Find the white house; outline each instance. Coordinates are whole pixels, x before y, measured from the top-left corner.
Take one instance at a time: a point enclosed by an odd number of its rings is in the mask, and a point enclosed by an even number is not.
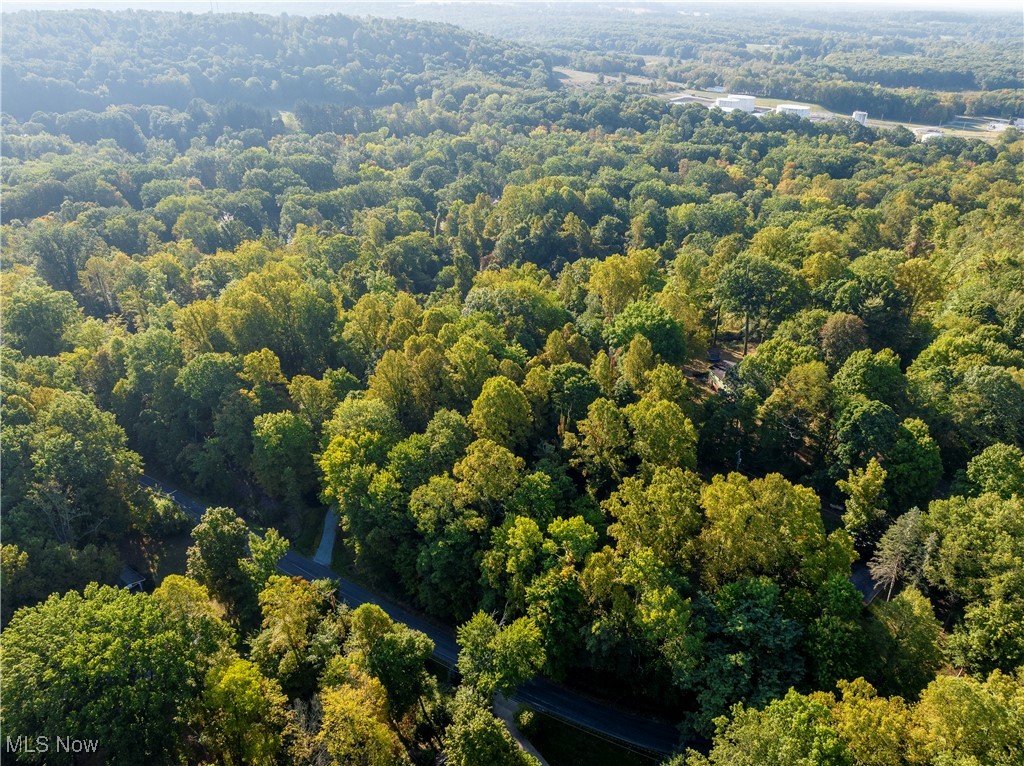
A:
[[[852,117],[855,121],[862,125],[866,126],[867,122],[868,116],[866,111],[853,111]]]

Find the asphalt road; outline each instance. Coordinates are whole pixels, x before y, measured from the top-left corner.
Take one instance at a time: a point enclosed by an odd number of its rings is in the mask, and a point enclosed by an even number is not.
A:
[[[881,588],[875,584],[871,576],[870,571],[866,563],[858,562],[853,565],[850,578],[851,581],[861,594],[863,599],[866,604],[870,604],[873,600],[880,592]]]
[[[680,733],[673,724],[622,709],[543,679],[535,679],[522,685],[512,698],[537,710],[615,742],[655,754],[669,754],[677,749]],[[330,569],[290,549],[277,566],[281,572],[307,579],[331,579],[339,583],[338,591],[342,599],[353,608],[365,603],[377,604],[394,620],[426,634],[435,643],[434,658],[447,667],[454,667],[458,656],[458,649],[453,628],[435,623],[344,577],[340,577]],[[197,523],[207,507],[171,484],[145,475],[140,482],[145,486],[161,490],[172,496]]]

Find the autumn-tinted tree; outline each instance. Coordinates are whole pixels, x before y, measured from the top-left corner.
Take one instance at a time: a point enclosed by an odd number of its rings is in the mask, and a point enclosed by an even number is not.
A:
[[[850,539],[840,531],[826,537],[821,519],[819,498],[811,489],[790,483],[776,473],[754,481],[733,472],[727,477],[716,477],[701,493],[706,522],[700,536],[704,579],[713,588],[738,578],[762,575],[778,578],[780,582],[792,582],[792,578],[806,587],[815,588],[834,574],[846,572],[853,557]]]
[[[340,666],[333,674],[337,679],[337,683],[330,683],[322,695],[323,715],[317,740],[326,751],[329,763],[339,766],[355,763],[382,764],[406,764],[409,759],[395,732],[388,726],[386,693],[380,682],[354,667],[345,664],[343,659],[339,659]]]
[[[286,707],[287,700],[276,681],[264,677],[255,665],[243,659],[237,658],[221,668],[214,668],[207,677],[201,703],[202,711],[199,715],[203,730],[199,740],[221,763],[234,765],[249,764],[276,764],[286,751],[288,738],[292,724],[291,712]]]
[[[843,517],[844,528],[859,542],[872,539],[879,534],[879,526],[885,515],[887,502],[884,491],[887,472],[873,457],[865,468],[850,471],[848,479],[837,482],[837,487],[847,495]]]

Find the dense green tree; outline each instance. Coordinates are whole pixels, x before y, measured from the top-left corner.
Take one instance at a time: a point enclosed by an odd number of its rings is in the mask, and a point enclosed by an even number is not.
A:
[[[488,439],[478,439],[469,445],[463,458],[456,463],[452,470],[454,477],[459,480],[456,488],[460,501],[479,508],[492,517],[496,517],[501,509],[508,506],[519,483],[524,465],[524,461],[502,446]]]
[[[502,723],[489,710],[486,700],[471,688],[460,688],[452,704],[452,722],[447,728],[444,741],[444,750],[449,762],[456,766],[472,766],[483,763],[493,764],[497,766],[532,766],[537,763],[533,757],[521,750]]]
[[[857,677],[866,663],[865,658],[868,648],[861,620],[863,607],[861,594],[849,579],[837,575],[829,579],[815,594],[816,605],[820,612],[807,627],[805,639],[811,672],[818,688],[829,689],[842,680],[851,680]]]
[[[1003,444],[993,444],[971,459],[967,466],[966,475],[973,489],[980,493],[993,492],[1007,499],[1013,495],[1024,495],[1024,452],[1019,447]]]
[[[1024,718],[1020,692],[1022,683],[1019,670],[1015,678],[995,672],[983,682],[969,677],[939,676],[925,689],[913,714],[914,723],[924,729],[924,742],[919,746],[923,756],[936,762],[961,760],[967,762],[990,763],[1000,766],[1012,764],[1024,754],[1024,741],[1020,725]]]
[[[610,400],[601,397],[590,404],[586,417],[577,422],[578,436],[568,432],[565,437],[566,446],[574,452],[574,462],[592,486],[598,487],[620,479],[626,471],[628,458],[631,452],[629,431],[624,413]]]
[[[188,575],[205,588],[236,618],[240,618],[251,605],[249,601],[254,596],[250,580],[242,569],[240,563],[248,553],[249,533],[245,523],[230,509],[222,507],[209,508],[192,532],[194,543],[188,550]]]
[[[683,572],[690,570],[693,566],[702,519],[700,508],[700,480],[695,474],[676,468],[657,467],[648,482],[636,477],[626,478],[603,506],[614,521],[609,526],[608,532],[616,541],[618,550],[628,552],[646,548],[653,551],[658,560]]]
[[[126,436],[111,414],[101,410],[82,392],[49,390],[38,396],[32,423],[19,429],[17,436],[20,447],[5,460],[3,489],[8,498],[7,522],[9,539],[25,541],[52,541],[74,547],[116,538],[123,534],[142,499],[137,481],[141,473],[139,456],[128,449]]]
[[[950,398],[954,417],[964,442],[970,450],[976,451],[997,442],[1019,445],[1024,442],[1024,387],[1005,368],[986,365],[980,365],[970,369],[964,374],[962,383],[953,390]]]
[[[905,509],[917,505],[923,505],[932,494],[942,476],[943,465],[939,447],[931,436],[927,425],[919,419],[907,419],[901,423],[894,442],[886,457],[888,488],[897,508]]]
[[[227,399],[240,390],[239,374],[242,367],[240,360],[227,353],[203,353],[193,356],[179,371],[175,380],[175,387],[182,393],[189,423],[194,437],[207,436],[214,431],[214,416],[224,405]]]
[[[386,712],[387,701],[385,692],[380,682],[354,668],[348,667],[341,683],[330,685],[322,695],[323,716],[317,739],[326,752],[329,763],[336,766],[346,766],[353,763],[364,763],[374,766],[386,766],[409,763],[409,759],[395,732],[388,726]]]
[[[519,612],[524,609],[527,585],[543,570],[548,556],[544,549],[544,536],[540,527],[534,519],[524,516],[510,516],[502,525],[494,530],[491,547],[484,555],[481,566],[485,583],[498,594],[503,594],[509,606]]]
[[[591,267],[589,285],[589,292],[597,297],[602,307],[605,318],[611,320],[631,303],[641,297],[649,284],[655,264],[653,251],[639,249],[631,251],[627,256],[612,255]]]
[[[388,445],[378,432],[353,431],[351,436],[335,436],[320,455],[319,464],[322,474],[323,491],[322,496],[325,500],[336,504],[340,511],[342,527],[354,530],[357,539],[368,531],[361,523],[365,518],[359,512],[377,470],[378,464],[383,461]]]
[[[996,582],[990,589],[989,599],[971,604],[966,608],[963,621],[948,639],[946,647],[951,660],[956,666],[966,668],[978,678],[997,669],[1010,672],[1024,664],[1024,600],[1021,596],[1021,575],[1017,571]]]
[[[438,476],[414,490],[409,499],[409,510],[418,531],[426,540],[416,554],[417,598],[428,611],[437,614],[468,616],[476,606],[478,597],[479,560],[484,546],[483,534],[487,527],[486,521],[477,510],[463,504],[458,497],[458,484],[450,478]]]
[[[852,353],[837,371],[833,380],[833,388],[836,396],[845,401],[861,396],[869,400],[881,401],[898,411],[903,405],[906,387],[905,379],[900,369],[900,358],[889,348],[875,354],[866,349]]]
[[[27,254],[39,274],[56,290],[74,293],[80,291],[79,273],[84,267],[89,257],[103,250],[103,242],[91,230],[71,223],[50,219],[38,219],[29,227],[24,243]]]
[[[314,436],[308,424],[299,416],[290,412],[264,413],[253,420],[253,450],[252,465],[253,473],[260,485],[275,497],[294,501],[315,487],[314,465],[312,455],[314,447]]]
[[[725,586],[716,595],[699,606],[698,611],[707,625],[703,660],[694,670],[691,681],[700,708],[692,723],[698,732],[708,732],[715,717],[725,713],[734,703],[742,701],[756,708],[783,694],[790,687],[800,682],[805,672],[803,658],[797,648],[802,636],[800,625],[784,616],[781,608],[779,587],[765,578],[743,579]]]
[[[81,321],[81,311],[77,305],[74,296],[67,292],[54,290],[37,279],[24,279],[11,294],[4,296],[2,320],[6,336],[6,343],[29,356],[54,356],[68,346],[63,336],[75,324]]]
[[[451,410],[444,409],[436,412],[423,434],[414,434],[392,447],[387,457],[387,467],[404,489],[410,490],[426,482],[430,477],[450,470],[458,458],[462,456],[472,440],[472,433],[464,417]]]
[[[184,626],[163,611],[159,603],[147,595],[92,585],[81,594],[73,591],[61,597],[54,595],[41,605],[19,611],[5,630],[2,654],[5,678],[3,714],[7,736],[36,738],[46,736],[54,743],[54,752],[47,753],[46,762],[74,762],[74,753],[56,753],[57,736],[95,740],[103,758],[123,762],[151,762],[173,757],[181,749],[182,712],[189,707],[197,681],[196,651],[183,630]]]
[[[633,434],[634,448],[641,460],[648,465],[692,469],[696,467],[696,451],[697,433],[692,423],[677,404],[666,400],[655,400],[645,397],[626,408],[625,413]]]
[[[329,379],[318,380],[307,375],[297,375],[287,384],[290,397],[297,409],[299,417],[304,421],[314,436],[319,436],[324,422],[330,419],[338,402],[337,396]]]
[[[862,678],[851,681],[839,681],[837,685],[842,696],[836,702],[826,697],[825,702],[830,705],[835,728],[849,749],[857,764],[868,766],[902,766],[906,763],[911,739],[911,710],[901,697],[880,697],[873,687]]]
[[[871,636],[878,655],[879,669],[877,675],[881,689],[911,698],[919,692],[935,674],[943,662],[939,642],[941,628],[928,599],[914,589],[906,589],[890,601],[877,602],[871,607],[876,624]]]
[[[488,439],[514,451],[523,448],[530,434],[532,417],[528,400],[516,384],[503,376],[497,376],[486,380],[479,396],[474,402],[467,421],[480,439]]]
[[[252,657],[267,676],[276,680],[290,693],[307,692],[313,687],[317,672],[323,670],[324,658],[313,644],[327,637],[318,632],[326,615],[326,605],[332,600],[330,583],[326,581],[309,582],[273,574],[259,594],[259,604],[262,615],[261,630],[252,640]]]
[[[682,326],[662,307],[650,301],[638,301],[631,304],[620,313],[606,330],[606,335],[611,346],[617,348],[625,348],[638,334],[648,340],[654,353],[667,362],[678,363],[685,359],[687,352]]]
[[[504,626],[498,624],[493,617],[483,612],[477,612],[470,620],[459,627],[458,638],[461,649],[458,662],[459,670],[468,683],[486,697],[498,691],[508,694],[514,691],[519,684],[535,675],[544,664],[545,654],[540,630],[530,618],[520,618]]]
[[[838,479],[843,475],[837,472],[866,466],[872,458],[880,458],[890,453],[899,434],[899,423],[897,415],[890,407],[882,402],[855,397],[842,411],[836,423],[834,441],[832,449],[832,470]]]
[[[814,348],[808,345],[801,345],[784,337],[773,337],[758,346],[755,353],[743,359],[738,370],[741,377],[756,387],[763,396],[769,395],[795,367],[817,361],[817,355]]]
[[[600,387],[584,365],[574,362],[553,366],[550,371],[550,404],[556,427],[561,428],[570,427],[587,412],[591,403],[599,397]]]
[[[211,598],[206,588],[191,578],[173,574],[167,576],[153,592],[152,597],[171,621],[182,629],[189,642],[197,651],[196,661],[198,669],[205,672],[210,664],[218,660],[219,655],[233,645],[235,637],[234,632],[223,620],[223,610]]]
[[[350,658],[363,665],[368,673],[381,683],[387,695],[389,716],[393,722],[399,720],[417,701],[421,704],[430,687],[430,678],[425,666],[434,649],[434,644],[425,634],[393,622],[377,605],[363,604],[352,612],[347,645]]]
[[[766,325],[776,321],[780,314],[798,308],[803,300],[805,286],[799,276],[789,267],[772,261],[762,256],[748,253],[739,256],[723,269],[715,289],[716,296],[728,310],[744,316],[744,355],[747,349],[751,317]],[[765,328],[761,328],[762,336]]]
[[[1019,569],[1024,558],[1024,516],[1021,512],[1021,498],[1003,500],[996,495],[989,494],[974,498],[953,497],[947,500],[938,500],[931,503],[924,522],[926,534],[935,534],[935,539],[925,569],[925,574],[930,583],[943,588],[952,595],[970,601],[980,599],[995,582]]]
[[[708,764],[727,764],[739,766],[781,766],[798,763],[810,766],[852,766],[857,762],[841,736],[835,730],[829,708],[823,703],[790,690],[783,698],[770,703],[763,710],[738,704],[731,711],[731,718],[718,721],[712,748],[707,758],[691,750],[686,763],[690,766],[700,766]]]
[[[584,607],[584,597],[579,580],[579,574],[575,567],[564,564],[549,569],[544,573],[534,578],[526,590],[527,616],[531,618],[540,630],[545,648],[545,673],[557,679],[568,670],[575,661],[581,646],[586,613]],[[591,530],[591,535],[577,536],[577,540],[589,538],[591,547],[597,535]]]
[[[813,361],[792,367],[780,381],[758,410],[761,423],[760,432],[759,459],[772,467],[778,466],[788,474],[800,474],[820,460],[828,442],[830,419],[833,409],[830,403],[831,392],[824,363]],[[749,358],[757,360],[759,353]]]
[[[484,344],[471,336],[463,335],[446,351],[446,375],[454,400],[461,405],[468,405],[477,399],[485,383],[497,369],[497,363]]]

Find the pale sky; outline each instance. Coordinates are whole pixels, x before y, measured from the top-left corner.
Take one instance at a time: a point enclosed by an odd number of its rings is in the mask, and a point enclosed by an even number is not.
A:
[[[16,10],[25,8],[48,9],[82,8],[176,10],[194,9],[206,11],[212,7],[216,10],[280,12],[289,5],[281,0],[0,0],[0,10]],[[1021,34],[1024,47],[1024,2],[1020,0],[899,0],[700,0],[694,3],[686,3],[669,0],[664,4],[676,6],[725,4],[732,5],[754,4],[761,5],[809,5],[832,9],[861,6],[883,6],[890,9],[936,10],[973,12],[981,10],[1018,11],[1022,17]],[[412,3],[437,2],[441,3],[460,2],[485,4],[500,0],[380,0],[379,5],[408,5]],[[303,0],[298,5],[306,7],[313,5],[342,9],[348,3],[344,0]],[[512,0],[516,4],[531,2],[551,4],[551,0]],[[615,5],[626,5],[638,0],[615,0]],[[350,0],[354,4],[365,7],[368,0]],[[638,4],[651,5],[660,0],[639,0]],[[571,4],[577,0],[560,0],[561,4]],[[592,4],[594,0],[578,0]]]

